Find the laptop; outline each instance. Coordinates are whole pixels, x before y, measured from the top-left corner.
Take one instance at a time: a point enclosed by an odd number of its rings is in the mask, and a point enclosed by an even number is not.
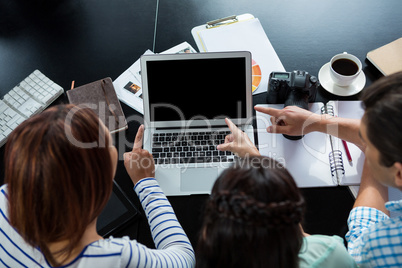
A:
[[[230,119],[248,135],[254,143],[254,133],[252,125],[252,65],[250,52],[218,52],[214,53],[162,54],[146,55],[141,56],[141,71],[143,91],[145,134],[144,132],[143,148],[151,152],[155,161],[155,177],[166,195],[170,196],[200,194],[210,194],[213,185],[220,173],[235,161],[236,156],[229,152],[217,151],[216,146],[221,143],[230,132],[225,122],[226,117]]]

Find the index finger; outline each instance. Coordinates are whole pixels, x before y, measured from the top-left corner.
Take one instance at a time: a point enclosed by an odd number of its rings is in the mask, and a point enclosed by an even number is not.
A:
[[[139,127],[135,138],[133,148],[133,152],[136,149],[141,149],[142,147],[143,139],[144,129],[144,125],[140,125],[140,127]]]
[[[229,118],[225,118],[225,121],[229,128],[232,133],[233,133],[234,130],[238,128],[237,127]]]
[[[282,110],[273,108],[267,107],[255,106],[254,109],[259,112],[267,114],[275,117],[279,117],[281,115],[281,111]]]

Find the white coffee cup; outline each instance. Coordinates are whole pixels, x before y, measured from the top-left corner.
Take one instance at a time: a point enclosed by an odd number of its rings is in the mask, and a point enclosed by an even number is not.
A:
[[[333,56],[330,62],[330,75],[334,83],[340,86],[344,87],[348,86],[354,82],[359,75],[362,69],[362,64],[360,60],[355,56],[346,52]]]

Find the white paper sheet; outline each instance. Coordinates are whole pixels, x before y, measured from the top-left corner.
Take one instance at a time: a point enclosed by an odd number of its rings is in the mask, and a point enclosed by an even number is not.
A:
[[[140,59],[139,59],[133,64],[114,81],[113,84],[115,88],[117,96],[118,96],[119,100],[123,102],[143,115],[142,83],[140,69],[141,71],[140,63]],[[143,55],[149,54],[153,54],[153,51],[147,50]]]
[[[329,160],[329,155],[332,150],[328,135],[323,133],[315,132],[309,133],[299,140],[289,140],[281,134],[269,133],[265,129],[271,125],[270,116],[256,111],[257,119],[258,142],[260,154],[271,157],[279,161],[287,168],[294,178],[299,187],[319,187],[338,186],[337,178],[332,176]],[[348,143],[349,150],[352,156],[353,162],[349,163],[342,143],[340,139],[334,137],[333,142],[334,150],[340,150],[342,153],[342,160],[345,173],[344,177],[340,179],[340,185],[356,185],[360,183],[361,176],[364,160],[364,153],[354,144]],[[359,102],[333,101],[328,104],[335,106],[335,115],[339,112],[339,117],[358,118],[364,113]],[[317,114],[321,114],[322,103],[310,103],[309,110]],[[257,105],[264,107],[270,107],[278,109],[283,109],[283,104]],[[304,123],[307,125],[313,122],[308,120]]]
[[[289,140],[281,134],[269,133],[265,130],[271,124],[269,115],[257,112],[257,121],[258,141],[259,149],[261,154],[275,159],[284,165],[294,178],[298,187],[322,187],[337,186],[336,179],[332,178],[329,162],[329,154],[331,151],[328,135],[323,133],[313,132],[306,135],[301,140]],[[320,113],[320,109],[323,103],[314,103],[310,105],[310,110],[316,113]],[[284,108],[282,103],[275,105],[269,105],[269,107],[280,109]],[[268,105],[259,105],[257,106],[268,107]]]

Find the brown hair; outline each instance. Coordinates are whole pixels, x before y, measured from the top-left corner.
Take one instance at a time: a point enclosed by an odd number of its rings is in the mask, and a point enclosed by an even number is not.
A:
[[[109,139],[97,116],[91,109],[78,107],[73,105],[59,105],[51,108],[27,120],[20,125],[10,134],[5,151],[5,182],[8,183],[10,224],[15,227],[28,243],[40,249],[50,263],[59,264],[55,260],[54,255],[61,254],[67,254],[66,259],[77,245],[89,224],[94,221],[106,204],[111,193],[113,185],[113,170],[109,148]],[[68,240],[69,244],[59,252],[50,252],[47,244],[64,240]],[[91,148],[83,148],[76,143],[87,144],[92,144]]]
[[[365,109],[363,120],[367,127],[367,135],[370,142],[380,151],[380,163],[386,167],[390,167],[396,162],[402,163],[402,72],[384,77],[378,80],[366,89],[364,91],[361,98]]]
[[[242,160],[223,172],[216,181],[206,205],[203,225],[198,242],[196,254],[197,259],[196,267],[298,267],[298,256],[302,243],[302,233],[299,225],[303,216],[305,205],[304,200],[296,184],[290,174],[279,162],[267,157],[253,157]]]

